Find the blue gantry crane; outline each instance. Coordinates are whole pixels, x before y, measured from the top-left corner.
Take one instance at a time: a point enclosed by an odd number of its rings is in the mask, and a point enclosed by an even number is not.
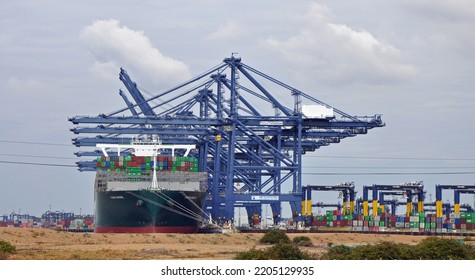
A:
[[[275,224],[281,220],[281,202],[290,203],[293,220],[302,220],[302,203],[303,191],[302,156],[321,147],[340,142],[344,138],[367,133],[370,129],[384,126],[380,115],[364,116],[353,116],[335,108],[244,63],[233,55],[211,69],[177,86],[145,99],[138,86],[122,68],[120,77],[133,101],[129,100],[123,91],[118,92],[127,106],[111,113],[94,116],[76,116],[69,119],[75,126],[71,131],[81,136],[71,140],[78,147],[94,147],[99,143],[128,143],[135,135],[158,135],[164,144],[194,144],[197,148],[193,154],[199,161],[199,170],[208,173],[207,208],[214,220],[224,222],[234,219],[234,207],[245,206],[250,217],[258,214],[262,204],[270,204]],[[95,171],[96,162],[92,159],[77,162],[80,171]],[[99,150],[90,149],[75,153],[80,157],[92,157],[101,155]]]
[[[442,191],[445,190],[454,190],[454,213],[456,214],[460,214],[460,194],[465,193],[475,193],[475,184],[473,185],[436,185],[436,216],[439,218],[443,216],[443,210]]]
[[[353,182],[348,182],[337,185],[309,185],[303,186],[302,191],[302,216],[312,216],[312,191],[335,191],[340,192],[343,199],[343,212],[346,214],[352,214],[354,210],[355,206],[355,193],[356,195],[355,187]]]
[[[417,195],[418,203],[418,207],[417,212],[423,212],[424,206],[424,200],[425,196],[423,182],[410,182],[406,183],[391,185],[381,185],[375,184],[371,186],[363,186],[363,215],[368,217],[369,213],[368,200],[369,197],[368,194],[370,190],[372,193],[372,215],[377,217],[378,213],[378,191],[402,191],[406,193],[407,201],[406,203],[407,207],[406,211],[406,215],[409,216],[412,211],[412,201],[413,195]]]

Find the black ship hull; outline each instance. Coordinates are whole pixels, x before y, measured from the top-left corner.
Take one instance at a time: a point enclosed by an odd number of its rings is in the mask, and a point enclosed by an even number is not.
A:
[[[95,196],[95,233],[193,233],[197,232],[201,224],[201,213],[206,193],[199,191],[161,190],[146,190],[96,191]]]

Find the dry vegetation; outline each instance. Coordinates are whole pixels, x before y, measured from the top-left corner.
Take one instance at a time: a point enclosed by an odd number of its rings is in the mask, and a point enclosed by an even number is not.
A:
[[[131,259],[135,260],[150,259],[199,259],[210,260],[214,259],[225,260],[233,259],[237,253],[253,248],[265,248],[271,245],[259,245],[259,239],[264,235],[259,233],[205,234],[105,234],[60,232],[44,229],[0,228],[0,239],[10,243],[16,247],[16,254],[9,255],[8,259],[35,260],[60,260],[79,259],[102,260]],[[309,234],[287,234],[291,239],[297,236],[308,236],[314,246],[310,247],[301,247],[302,251],[306,251],[312,254],[320,255],[328,250],[329,246],[338,245],[346,245],[350,246],[368,244],[375,244],[381,241],[390,241],[414,245],[426,237],[419,236],[383,235],[344,233],[313,233]]]

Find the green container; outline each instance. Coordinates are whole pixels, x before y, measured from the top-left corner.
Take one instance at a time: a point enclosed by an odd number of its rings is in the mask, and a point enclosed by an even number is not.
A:
[[[425,225],[425,229],[430,229],[431,227],[431,223],[427,223],[426,221]]]
[[[419,212],[418,214],[420,218],[425,218],[426,214],[425,216],[425,212]]]
[[[324,220],[324,216],[320,215],[318,215],[317,218],[318,221],[323,221]]]
[[[126,155],[128,156],[125,156],[124,160],[127,161],[131,161],[132,160],[132,156],[130,155]]]
[[[461,219],[467,219],[467,217],[471,214],[467,213],[461,213],[460,216]]]
[[[332,226],[332,222],[328,221],[326,223],[327,227],[331,227]]]
[[[420,217],[419,220],[420,223],[424,223],[425,222],[425,218],[424,217]]]
[[[369,223],[368,223],[370,227],[374,226],[374,221],[369,221]]]
[[[430,225],[431,230],[433,227],[435,230],[436,226],[436,222],[431,222]]]
[[[102,157],[97,157],[97,162],[102,162]]]
[[[326,213],[328,215],[333,215],[333,211],[331,210],[327,210]]]
[[[419,227],[419,223],[414,222],[410,222],[410,228],[418,228]]]
[[[385,226],[385,222],[384,221],[380,221],[379,224],[380,227],[384,227]]]
[[[353,220],[353,216],[351,215],[346,215],[345,214],[344,219],[349,221]]]
[[[364,216],[364,221],[370,221],[371,220],[371,216]]]

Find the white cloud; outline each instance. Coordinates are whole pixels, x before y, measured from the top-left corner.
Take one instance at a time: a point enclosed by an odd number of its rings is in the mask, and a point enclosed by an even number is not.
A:
[[[189,67],[184,63],[164,55],[155,47],[147,36],[141,31],[136,31],[124,26],[120,26],[118,20],[111,19],[109,20],[98,20],[83,29],[79,37],[90,50],[96,60],[90,71],[96,74],[99,73],[101,77],[117,77],[119,72],[119,67],[124,67],[127,71],[135,76],[140,76],[140,80],[159,85],[171,85],[185,80],[191,77]],[[115,68],[114,73],[110,72]]]
[[[323,24],[327,21],[327,17],[330,13],[331,12],[329,8],[323,5],[318,4],[318,3],[313,2],[309,4],[309,7],[306,15],[302,18],[306,21],[311,23],[316,26],[319,26]]]
[[[208,39],[215,42],[226,41],[231,41],[238,40],[247,33],[247,31],[245,27],[234,21],[229,21],[224,24],[220,25],[216,31],[212,33],[208,36]]]
[[[366,30],[357,31],[347,25],[330,23],[326,16],[330,11],[325,7],[312,3],[308,12],[304,17],[305,26],[301,29],[299,33],[285,40],[278,40],[272,37],[265,40],[264,45],[279,53],[290,69],[298,68],[308,70],[312,77],[320,82],[335,83],[351,83],[356,82],[374,84],[399,81],[412,77],[417,73],[416,68],[406,62],[403,52],[393,46],[374,36]]]

